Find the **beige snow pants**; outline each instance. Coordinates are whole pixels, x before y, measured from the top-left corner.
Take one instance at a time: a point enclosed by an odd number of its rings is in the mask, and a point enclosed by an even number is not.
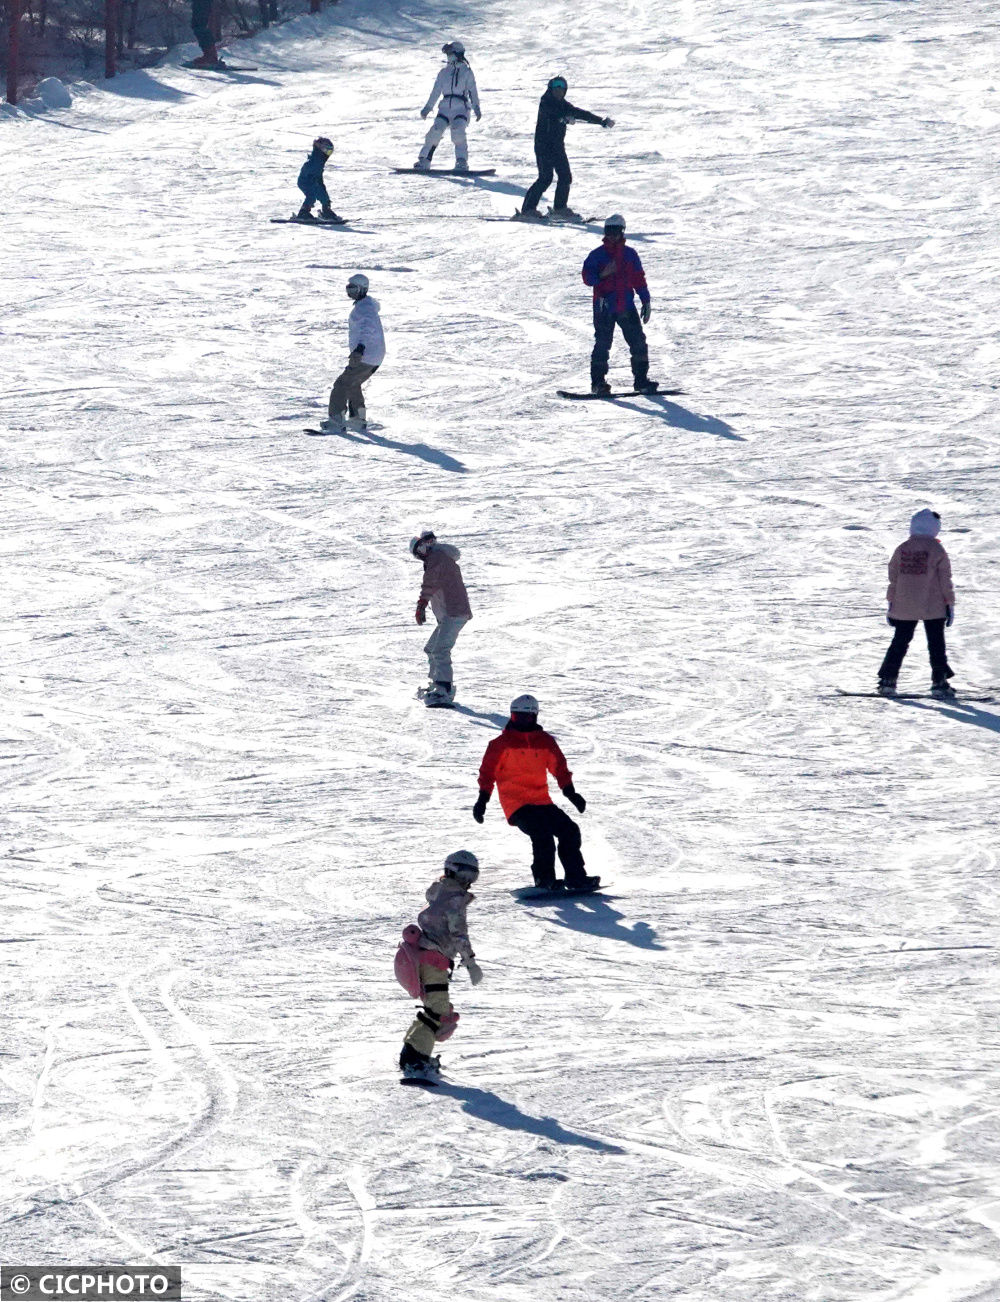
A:
[[[419,1010],[403,1041],[425,1057],[432,1057],[437,1034],[441,1027],[441,1019],[452,1008],[449,996],[449,973],[434,966],[421,963],[419,967],[419,977],[424,993],[423,1007]]]

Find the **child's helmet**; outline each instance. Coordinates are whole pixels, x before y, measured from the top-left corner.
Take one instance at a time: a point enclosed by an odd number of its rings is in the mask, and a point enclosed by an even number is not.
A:
[[[537,715],[539,712],[539,704],[536,698],[529,694],[523,694],[511,702],[510,709],[511,714],[518,713],[532,714]]]
[[[475,882],[479,875],[479,865],[477,857],[471,852],[466,850],[459,850],[448,855],[444,864],[445,875],[456,879],[468,886]]]
[[[333,153],[333,143],[327,137],[317,137],[313,143],[313,148],[322,151],[328,156]]]
[[[364,297],[367,293],[369,286],[369,279],[362,273],[355,273],[349,280],[346,287],[348,297],[354,300],[358,300]]]
[[[626,222],[624,217],[620,214],[614,213],[605,220],[604,227],[605,234],[609,234],[615,237],[623,237],[626,229]]]
[[[442,52],[448,55],[449,61],[464,59],[465,51],[464,43],[459,40],[452,40],[442,46]]]
[[[430,544],[436,541],[436,536],[432,530],[424,530],[417,536],[411,539],[409,546],[410,553],[419,559],[423,559],[423,552],[426,548]]]

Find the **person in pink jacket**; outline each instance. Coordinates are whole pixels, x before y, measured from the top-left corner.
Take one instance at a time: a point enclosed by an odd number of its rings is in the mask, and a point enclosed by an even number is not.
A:
[[[455,691],[451,653],[459,634],[472,615],[468,597],[458,562],[460,555],[459,548],[439,541],[431,530],[426,530],[410,541],[410,553],[423,563],[423,578],[415,612],[415,622],[422,626],[426,621],[426,611],[429,603],[437,625],[424,647],[428,660],[429,685],[422,696],[427,707],[449,707],[454,703]]]
[[[941,698],[953,697],[955,693],[947,680],[954,675],[947,662],[944,630],[953,623],[955,599],[949,557],[937,537],[940,527],[940,515],[926,508],[915,513],[910,522],[910,537],[894,550],[888,566],[889,577],[887,622],[894,628],[894,635],[879,670],[879,695],[892,696],[896,691],[898,673],[919,621],[924,623],[932,674],[932,695]]]

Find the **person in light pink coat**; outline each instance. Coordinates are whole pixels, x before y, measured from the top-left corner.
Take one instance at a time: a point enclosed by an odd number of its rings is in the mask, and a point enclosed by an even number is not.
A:
[[[888,564],[889,575],[887,621],[894,629],[894,636],[879,670],[879,694],[895,695],[898,673],[919,621],[924,623],[932,674],[932,694],[942,698],[956,695],[947,680],[954,675],[947,662],[944,630],[953,623],[955,598],[948,555],[937,537],[940,527],[939,513],[924,508],[911,518],[909,538],[897,547]]]

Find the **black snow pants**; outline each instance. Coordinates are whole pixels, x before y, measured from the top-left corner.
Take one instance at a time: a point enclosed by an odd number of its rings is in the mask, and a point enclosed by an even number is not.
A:
[[[879,678],[896,679],[914,634],[918,621],[890,619],[894,630],[894,636],[879,670]],[[925,629],[933,682],[940,682],[954,676],[947,660],[945,638],[945,618],[937,618],[923,621]]]
[[[647,342],[637,310],[632,306],[619,313],[614,312],[607,298],[594,299],[593,312],[595,343],[591,359],[591,383],[598,383],[606,379],[615,326],[619,326],[630,350],[632,372],[637,387],[648,379],[649,362]]]
[[[212,16],[213,0],[192,0],[192,18],[191,22],[192,30],[204,54],[215,44],[215,38],[212,28]]]
[[[552,804],[542,805],[523,805],[507,820],[531,839],[533,855],[532,870],[535,884],[542,887],[552,887],[555,883],[555,857],[557,840],[559,858],[564,870],[566,885],[570,887],[581,887],[586,878],[584,862],[581,850],[582,838],[578,825],[560,808]]]
[[[558,178],[553,204],[556,209],[567,206],[572,177],[568,158],[564,148],[543,153],[536,151],[536,160],[539,176],[527,191],[522,207],[523,212],[535,211],[541,196],[551,183],[554,175]]]

